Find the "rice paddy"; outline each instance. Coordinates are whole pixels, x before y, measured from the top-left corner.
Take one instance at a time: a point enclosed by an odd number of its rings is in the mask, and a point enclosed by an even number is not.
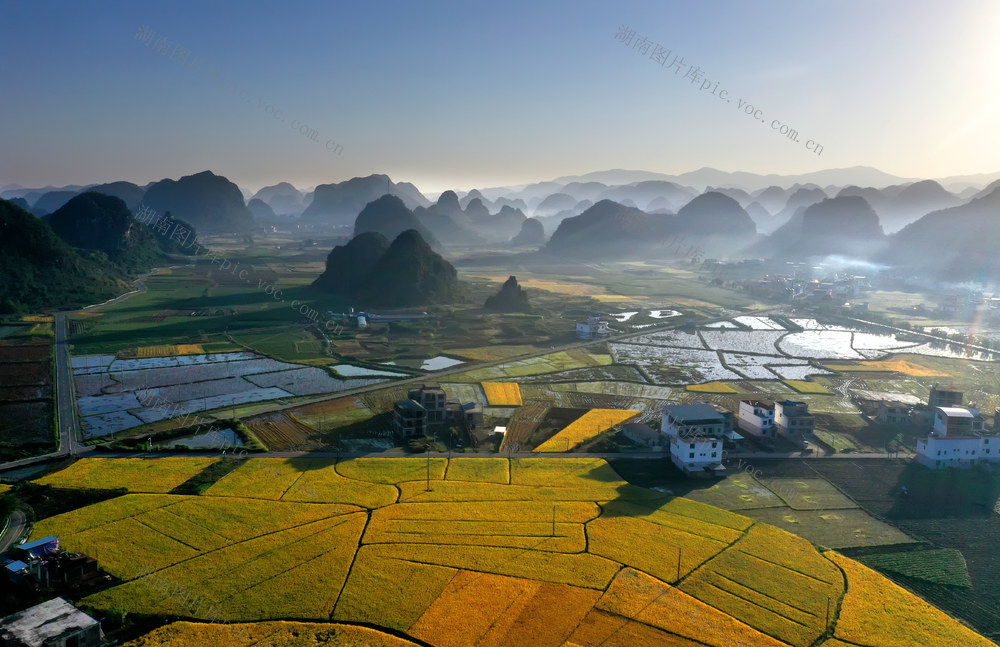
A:
[[[131,643],[135,647],[154,647],[165,644],[246,644],[249,639],[273,644],[310,644],[336,635],[339,644],[405,644],[408,637],[444,646],[469,643],[560,645],[733,645],[735,640],[771,647],[812,645],[825,631],[856,644],[928,645],[931,633],[950,644],[990,644],[942,613],[860,565],[833,553],[822,554],[806,541],[744,515],[628,485],[601,459],[435,459],[429,464],[423,459],[269,459],[248,461],[200,495],[128,494],[45,519],[36,524],[32,536],[57,535],[66,549],[92,555],[122,581],[80,601],[100,613],[113,609],[156,617],[186,617],[196,622],[169,624]],[[112,457],[108,466],[80,461],[88,470],[45,476],[54,483],[100,485],[103,475],[122,474],[116,482],[135,486],[143,473],[130,466],[116,468]],[[204,470],[204,461],[178,458],[170,469],[190,474]],[[844,610],[826,624],[827,599]],[[893,642],[901,622],[910,642]],[[878,618],[868,619],[859,609],[874,605]],[[159,491],[182,477],[166,482],[160,474]],[[396,632],[388,643],[379,628]],[[848,574],[846,592],[840,567]]]

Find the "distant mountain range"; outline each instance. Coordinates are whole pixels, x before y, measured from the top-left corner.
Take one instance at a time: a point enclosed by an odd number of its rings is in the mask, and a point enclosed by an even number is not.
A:
[[[836,253],[941,273],[951,277],[975,276],[992,266],[985,243],[993,234],[976,236],[974,226],[989,233],[1000,216],[992,210],[1000,187],[1000,173],[922,180],[895,176],[873,168],[860,166],[792,175],[728,172],[707,168],[677,175],[618,169],[565,177],[518,187],[477,188],[463,194],[445,190],[433,203],[412,184],[377,174],[317,186],[311,193],[284,181],[260,189],[249,198],[229,179],[208,171],[142,185],[122,181],[90,186],[27,188],[9,185],[1,192],[39,216],[51,218],[87,191],[119,199],[127,211],[141,204],[183,220],[205,233],[251,233],[266,226],[293,226],[313,229],[353,228],[354,236],[376,231],[390,241],[413,229],[430,248],[543,248],[546,255],[610,257],[663,252],[658,246],[666,239],[686,238],[696,243],[699,252],[724,258],[757,257],[813,258]],[[940,241],[949,241],[950,249],[937,250]],[[969,259],[949,258],[964,251]],[[136,257],[134,268],[148,262]],[[160,247],[158,253],[179,251]]]

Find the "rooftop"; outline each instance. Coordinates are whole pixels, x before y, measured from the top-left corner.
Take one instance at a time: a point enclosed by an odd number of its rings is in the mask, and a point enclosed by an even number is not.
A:
[[[400,409],[409,411],[414,412],[418,412],[425,411],[424,407],[418,403],[411,399],[406,399],[395,402],[395,407]]]
[[[721,413],[712,406],[704,403],[695,403],[697,404],[677,405],[666,405],[663,410],[664,413],[669,415],[672,419],[684,424],[724,423],[724,419]]]
[[[55,598],[4,618],[0,624],[0,640],[33,647],[42,647],[50,640],[68,633],[72,634],[84,629],[98,624],[96,620],[79,610],[62,598]]]
[[[965,408],[959,407],[937,407],[937,410],[952,418],[975,418],[976,416],[972,412]]]

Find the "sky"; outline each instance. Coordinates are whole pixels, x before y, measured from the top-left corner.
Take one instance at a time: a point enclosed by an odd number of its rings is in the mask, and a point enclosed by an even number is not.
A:
[[[301,188],[382,172],[427,192],[520,184],[615,168],[681,173],[705,167],[787,175],[864,164],[901,177],[928,178],[1000,171],[1000,37],[1000,2],[967,0],[810,0],[597,2],[586,0],[300,2],[49,2],[0,0],[0,88],[0,187],[84,184],[123,180],[142,184],[210,169],[251,190],[286,180]]]

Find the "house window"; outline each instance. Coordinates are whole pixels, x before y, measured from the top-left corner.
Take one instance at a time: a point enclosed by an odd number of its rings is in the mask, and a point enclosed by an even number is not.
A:
[[[711,455],[711,457],[715,458],[716,456],[716,452],[712,452]]]
[[[695,454],[693,452],[689,453],[689,455],[690,460],[695,458]]]
[[[715,442],[714,441],[711,445],[711,446],[713,449],[717,447],[717,443]],[[714,453],[713,454],[714,456]]]
[[[690,443],[689,449],[693,449],[695,448],[695,444],[694,443]]]

